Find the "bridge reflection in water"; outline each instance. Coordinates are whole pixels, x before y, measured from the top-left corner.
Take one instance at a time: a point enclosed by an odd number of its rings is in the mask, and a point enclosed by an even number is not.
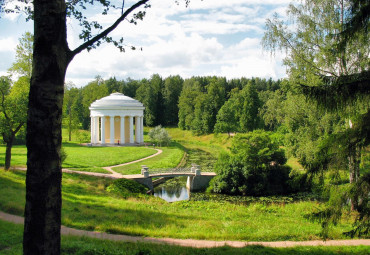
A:
[[[154,191],[153,195],[162,199],[168,202],[173,202],[185,200],[188,200],[190,196],[190,190],[186,188],[187,177],[177,177],[175,178],[169,178],[171,179],[166,178],[165,182],[158,185],[159,186],[154,185]]]
[[[140,183],[146,186],[151,190],[154,190],[152,178],[162,178],[164,177],[169,178],[187,176],[186,187],[189,191],[200,191],[205,189],[208,185],[210,181],[216,174],[212,172],[201,172],[199,165],[194,165],[190,168],[183,168],[161,169],[149,170],[149,168],[145,166],[142,166],[141,175],[132,175],[128,176],[127,174],[124,178],[131,179]]]

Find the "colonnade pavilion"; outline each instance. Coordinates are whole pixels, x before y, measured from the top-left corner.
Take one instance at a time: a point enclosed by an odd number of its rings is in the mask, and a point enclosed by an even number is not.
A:
[[[139,144],[143,143],[143,114],[145,108],[142,103],[121,93],[113,93],[108,96],[95,101],[90,105],[91,129],[91,145],[118,144],[122,145],[125,144]]]

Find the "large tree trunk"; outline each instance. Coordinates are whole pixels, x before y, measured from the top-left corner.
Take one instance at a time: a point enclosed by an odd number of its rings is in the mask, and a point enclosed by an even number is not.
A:
[[[6,147],[5,164],[5,170],[8,170],[10,168],[11,162],[11,151],[14,139],[14,135],[12,135],[6,142]]]
[[[24,254],[60,254],[61,201],[61,184],[62,176],[60,155],[61,141],[62,106],[63,102],[64,84],[66,69],[70,61],[68,46],[66,40],[66,8],[64,0],[34,0],[34,44],[32,77],[30,87],[26,142],[28,150],[27,159],[26,198],[23,249]]]

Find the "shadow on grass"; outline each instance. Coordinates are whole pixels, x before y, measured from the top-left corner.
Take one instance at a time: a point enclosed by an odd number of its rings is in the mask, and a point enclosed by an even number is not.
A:
[[[63,193],[63,214],[64,224],[70,227],[89,230],[97,230],[117,234],[125,234],[141,236],[142,235],[147,235],[147,230],[150,232],[163,230],[170,226],[176,226],[180,229],[186,227],[179,222],[193,221],[195,220],[202,221],[204,218],[200,216],[196,217],[193,215],[176,215],[161,211],[151,207],[145,208],[129,208],[119,202],[119,198],[115,198],[110,201],[107,199],[103,201],[96,197],[80,196],[73,194],[69,194]],[[110,204],[110,202],[114,202],[115,206]],[[144,202],[146,198],[142,198]]]

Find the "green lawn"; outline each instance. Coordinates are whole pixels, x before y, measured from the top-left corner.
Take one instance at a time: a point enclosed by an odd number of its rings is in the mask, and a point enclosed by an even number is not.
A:
[[[279,255],[283,254],[300,255],[331,255],[338,254],[343,255],[347,254],[362,255],[368,254],[368,247],[364,246],[360,246],[312,247],[278,248],[271,248],[259,246],[250,246],[242,248],[232,248],[227,246],[216,248],[192,248],[169,245],[165,245],[145,243],[133,243],[118,241],[112,241],[102,240],[84,237],[62,236],[61,245],[61,254],[72,255],[98,254],[111,255],[136,255],[140,254],[161,255],[170,255],[174,254],[191,255],[209,255],[250,254],[263,255],[270,254]],[[4,255],[22,255],[22,240],[23,226],[10,223],[0,220],[0,253]]]
[[[305,201],[286,203],[276,203],[268,204],[261,202],[253,202],[246,205],[226,202],[200,201],[184,201],[172,203],[168,203],[158,198],[143,195],[124,199],[117,194],[108,192],[107,187],[111,184],[112,180],[101,178],[68,174],[63,174],[63,197],[62,224],[73,228],[134,235],[156,237],[168,237],[185,239],[190,238],[197,239],[220,240],[267,241],[292,240],[310,240],[319,239],[320,225],[309,221],[305,216],[315,208],[321,205],[316,201]],[[25,172],[0,171],[0,210],[19,215],[23,215],[25,199]],[[349,219],[344,219],[343,223],[336,226],[330,232],[330,239],[342,239],[346,237],[341,234],[350,228]]]
[[[63,164],[64,168],[81,171],[100,172],[106,173],[106,171],[100,167],[116,165],[132,161],[152,155],[157,152],[153,148],[137,147],[94,147],[82,146],[75,143],[63,143],[63,147],[67,154],[67,158]],[[25,146],[14,146],[12,152],[12,159],[11,163],[12,167],[19,166],[25,166],[26,162],[27,150]],[[4,166],[5,156],[5,146],[0,144],[0,166]],[[140,171],[140,167],[136,170]]]
[[[125,166],[117,167],[113,168],[114,171],[124,174],[139,174],[141,171],[141,165],[146,165],[150,169],[158,169],[173,168],[177,167],[183,157],[184,153],[184,149],[180,146],[176,144],[172,146],[168,147],[157,147],[163,151],[163,152],[157,156],[143,161]]]

